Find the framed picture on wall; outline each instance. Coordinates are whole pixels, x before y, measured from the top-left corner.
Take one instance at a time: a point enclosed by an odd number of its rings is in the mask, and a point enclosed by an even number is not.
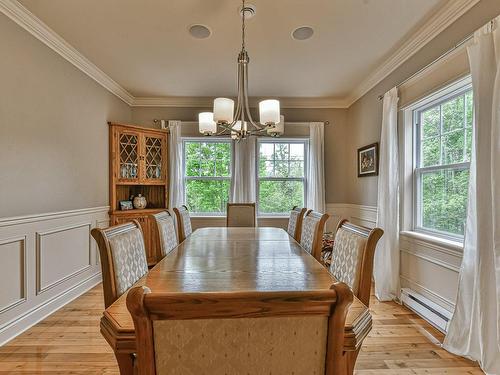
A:
[[[358,149],[358,177],[374,176],[378,176],[379,166],[379,143],[374,143],[369,145],[362,147]]]

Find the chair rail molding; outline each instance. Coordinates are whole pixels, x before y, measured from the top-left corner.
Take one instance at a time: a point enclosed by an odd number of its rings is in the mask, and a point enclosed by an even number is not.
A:
[[[100,282],[101,274],[97,246],[90,236],[90,230],[95,227],[105,227],[109,225],[108,206],[103,206],[65,211],[21,216],[0,219],[0,251],[2,258],[0,265],[0,283],[5,286],[0,296],[0,346]]]

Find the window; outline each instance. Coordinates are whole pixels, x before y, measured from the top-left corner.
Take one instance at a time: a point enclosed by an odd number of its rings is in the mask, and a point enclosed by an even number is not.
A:
[[[258,150],[257,167],[258,181],[257,185],[258,193],[258,208],[259,214],[281,214],[288,213],[294,205],[303,207],[306,190],[305,178],[306,174],[306,170],[307,140],[259,140],[257,144]]]
[[[430,233],[438,236],[459,239],[463,238],[466,223],[469,169],[472,141],[473,111],[473,93],[469,83],[453,90],[429,102],[413,111],[413,116],[415,136],[414,179],[414,226],[416,230]]]
[[[184,163],[185,197],[186,205],[193,214],[220,215],[224,215],[229,197],[230,184],[231,180],[231,163],[232,149],[230,140],[190,140],[184,140]]]

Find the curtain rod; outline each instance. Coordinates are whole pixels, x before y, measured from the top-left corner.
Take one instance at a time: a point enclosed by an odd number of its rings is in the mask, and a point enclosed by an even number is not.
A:
[[[463,39],[451,48],[423,67],[409,77],[405,79],[394,87],[398,88],[417,76],[427,69],[433,65],[437,63],[468,42],[474,38],[474,32]],[[379,101],[383,99],[384,95],[383,93],[377,97]],[[493,20],[489,22],[493,25]]]

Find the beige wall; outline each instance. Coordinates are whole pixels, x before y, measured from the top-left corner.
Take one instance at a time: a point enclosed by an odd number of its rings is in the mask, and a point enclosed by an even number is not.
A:
[[[347,168],[344,158],[346,150],[346,139],[348,135],[347,122],[347,109],[295,109],[283,108],[282,113],[285,117],[286,121],[295,122],[328,121],[331,123],[325,127],[325,168],[326,190],[326,202],[331,203],[344,203],[346,199],[345,191],[342,187]],[[210,111],[212,108],[171,108],[149,107],[134,107],[132,110],[132,122],[135,123],[154,127],[153,119],[175,119],[185,121],[196,121],[198,113],[204,111]],[[291,136],[304,134],[303,129],[292,129],[290,125],[286,131],[286,135]],[[190,131],[188,133],[199,135]]]
[[[2,92],[0,103],[0,218],[14,216],[108,205],[108,148],[107,121],[130,121],[130,109],[127,105],[6,17],[0,13],[0,44],[1,48],[0,69],[0,85]]]
[[[405,63],[350,107],[348,111],[347,121],[349,128],[349,137],[345,139],[348,143],[344,161],[347,166],[345,183],[339,186],[344,190],[339,196],[343,196],[346,203],[368,205],[377,205],[377,177],[371,177],[357,178],[356,166],[357,148],[380,140],[380,129],[382,118],[382,103],[376,98],[415,73],[477,29],[500,13],[500,0],[482,0],[468,12],[432,41]]]

